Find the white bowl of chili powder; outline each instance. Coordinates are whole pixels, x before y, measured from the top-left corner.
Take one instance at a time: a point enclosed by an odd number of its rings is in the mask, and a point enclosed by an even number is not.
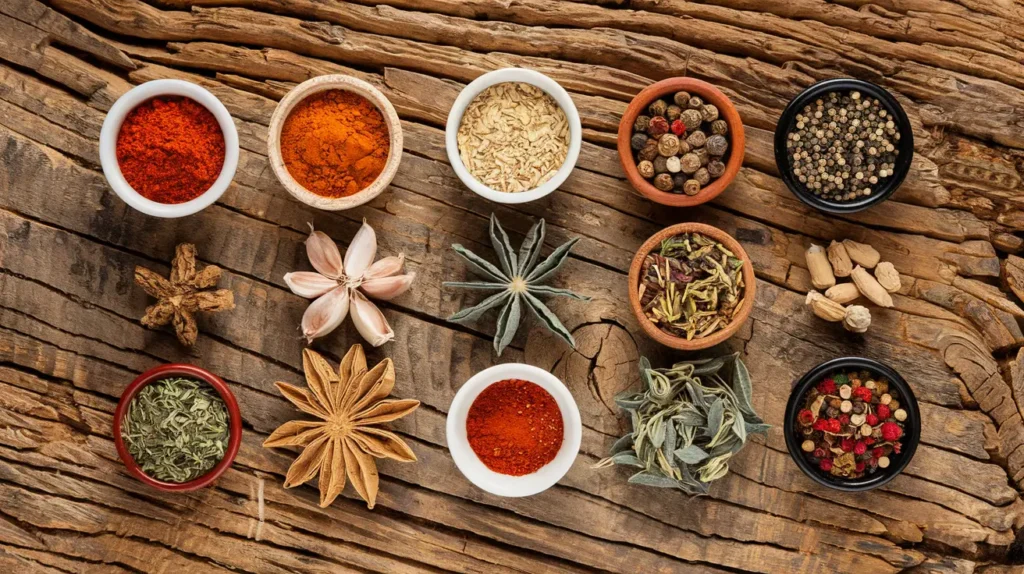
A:
[[[511,363],[493,366],[473,376],[457,392],[447,415],[447,444],[457,467],[473,484],[492,494],[508,497],[521,497],[540,493],[555,484],[569,471],[579,451],[582,434],[581,418],[576,403],[567,387],[556,377],[544,370],[527,364]]]
[[[217,201],[231,183],[237,167],[239,155],[238,134],[232,118],[225,106],[209,91],[193,83],[174,79],[162,79],[144,83],[128,91],[115,102],[105,118],[100,135],[100,158],[103,171],[109,185],[124,202],[138,211],[157,217],[175,218],[194,214]]]

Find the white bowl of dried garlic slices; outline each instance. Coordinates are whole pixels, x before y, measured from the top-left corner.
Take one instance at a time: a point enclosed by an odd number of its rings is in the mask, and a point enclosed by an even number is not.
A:
[[[446,127],[446,149],[451,165],[464,184],[480,196],[499,203],[513,204],[533,201],[551,193],[563,183],[572,171],[579,156],[582,140],[582,129],[577,109],[567,92],[554,80],[536,71],[519,68],[506,68],[484,74],[466,86],[458,96],[449,114]]]

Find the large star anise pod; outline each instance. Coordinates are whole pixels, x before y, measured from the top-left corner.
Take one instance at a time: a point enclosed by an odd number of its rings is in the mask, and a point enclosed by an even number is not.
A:
[[[417,460],[412,450],[399,436],[377,425],[399,419],[415,410],[421,402],[410,399],[386,399],[394,387],[395,375],[392,360],[386,359],[368,371],[363,347],[357,344],[351,347],[343,359],[337,375],[322,356],[308,348],[303,350],[303,367],[309,391],[281,382],[275,383],[283,395],[305,413],[318,417],[320,421],[296,420],[281,425],[263,443],[264,447],[300,446],[305,448],[288,470],[283,486],[290,488],[304,484],[319,474],[320,506],[327,507],[345,489],[346,475],[359,495],[373,508],[378,490],[379,478],[374,458],[388,458],[402,462],[413,462]]]
[[[221,268],[211,264],[198,272],[196,266],[196,248],[193,244],[184,243],[177,246],[169,278],[165,278],[150,270],[140,266],[135,269],[135,282],[151,296],[157,299],[156,303],[148,307],[140,322],[152,330],[172,322],[178,339],[186,347],[194,346],[199,331],[193,314],[200,311],[215,312],[234,309],[233,292],[228,289],[208,290],[216,285],[221,275]]]

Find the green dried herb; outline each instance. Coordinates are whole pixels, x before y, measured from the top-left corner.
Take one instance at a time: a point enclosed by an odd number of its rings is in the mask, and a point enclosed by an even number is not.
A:
[[[179,483],[191,481],[207,473],[223,458],[228,444],[229,432],[227,407],[217,392],[208,383],[186,378],[168,378],[146,385],[132,400],[123,421],[121,435],[133,459],[147,475],[162,481]]]
[[[453,249],[467,261],[472,269],[488,280],[477,282],[445,282],[443,286],[500,291],[475,306],[462,310],[447,319],[460,323],[476,320],[489,310],[503,304],[498,320],[494,341],[494,348],[499,356],[507,345],[512,341],[521,321],[523,304],[531,310],[544,326],[575,348],[574,338],[550,309],[538,299],[538,295],[564,296],[588,302],[589,298],[564,289],[539,284],[551,276],[564,262],[578,238],[574,238],[557,248],[545,259],[538,263],[545,236],[545,223],[542,218],[529,230],[517,254],[510,245],[509,238],[493,213],[490,219],[490,236],[500,263],[500,269],[459,244],[452,245]]]
[[[622,464],[643,469],[628,479],[630,483],[669,488],[677,488],[691,495],[707,494],[711,482],[727,475],[729,459],[743,447],[751,434],[765,434],[770,427],[754,412],[751,402],[752,388],[748,372],[738,353],[717,358],[676,363],[671,369],[653,369],[646,358],[641,358],[640,369],[643,386],[641,391],[620,393],[614,401],[631,415],[633,431],[616,441],[609,456],[595,466],[600,467]]]
[[[721,244],[701,234],[693,233],[674,236],[663,241],[659,251],[648,254],[641,269],[638,291],[641,306],[648,319],[666,333],[689,340],[706,337],[729,325],[740,309],[746,293],[742,271],[743,261]]]

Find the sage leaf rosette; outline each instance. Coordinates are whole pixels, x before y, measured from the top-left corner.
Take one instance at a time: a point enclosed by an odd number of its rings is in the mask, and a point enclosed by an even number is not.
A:
[[[753,410],[751,399],[752,388],[749,373],[737,353],[716,358],[676,363],[669,369],[653,369],[645,357],[640,362],[642,389],[635,392],[627,391],[616,396],[615,403],[630,414],[633,430],[615,442],[609,456],[595,466],[604,467],[619,464],[643,469],[629,478],[629,483],[666,488],[677,488],[690,495],[708,494],[710,483],[728,474],[730,458],[743,448],[751,434],[766,434],[769,427]]]
[[[476,305],[462,310],[449,317],[449,321],[460,323],[475,321],[491,309],[501,307],[494,338],[494,348],[498,355],[510,344],[519,326],[524,313],[523,307],[529,308],[545,327],[575,348],[575,340],[570,332],[537,296],[562,296],[584,301],[591,299],[571,291],[540,284],[553,275],[563,263],[579,238],[575,238],[558,247],[544,260],[540,261],[545,235],[545,222],[542,218],[530,228],[518,252],[512,248],[508,236],[492,212],[490,219],[490,237],[500,264],[496,266],[459,244],[451,246],[484,281],[470,282],[445,282],[444,286],[497,292]]]

